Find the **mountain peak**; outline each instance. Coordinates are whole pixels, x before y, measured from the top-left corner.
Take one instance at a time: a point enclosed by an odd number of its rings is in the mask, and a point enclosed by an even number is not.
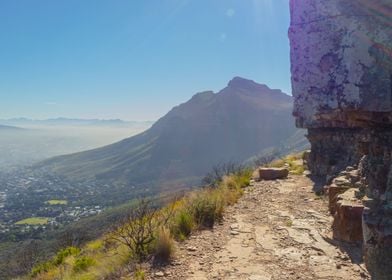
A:
[[[259,84],[252,80],[236,76],[231,80],[229,81],[228,86],[228,87],[238,89],[269,89],[266,85],[262,84]]]

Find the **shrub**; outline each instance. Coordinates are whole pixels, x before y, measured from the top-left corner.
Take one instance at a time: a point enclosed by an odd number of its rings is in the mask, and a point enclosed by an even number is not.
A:
[[[87,270],[90,266],[94,265],[95,261],[90,257],[87,256],[83,256],[76,259],[73,268],[74,272],[78,272]]]
[[[98,240],[93,241],[87,244],[86,247],[87,248],[90,250],[99,250],[103,248],[105,244],[104,243],[103,241],[98,239]]]
[[[303,156],[303,153],[300,153],[296,154],[292,154],[285,157],[281,159],[271,162],[268,166],[271,167],[287,167],[289,170],[291,174],[298,175],[302,175],[305,170],[305,168],[303,164],[298,163],[299,160],[302,160]]]
[[[44,263],[39,264],[33,267],[30,273],[31,277],[35,277],[40,274],[46,272],[48,272],[56,266],[61,265],[68,256],[76,256],[80,253],[80,249],[75,247],[68,247],[64,249],[59,251],[51,260]]]
[[[281,159],[277,159],[273,161],[269,164],[268,163],[268,167],[280,168],[285,166],[285,160]]]
[[[243,190],[239,188],[233,189],[229,186],[223,185],[220,188],[221,197],[225,201],[221,202],[225,205],[232,205],[236,203],[243,193]]]
[[[290,168],[290,173],[296,175],[301,175],[303,174],[305,170],[304,166],[300,165],[297,165]]]
[[[275,149],[269,153],[264,154],[257,157],[254,161],[254,163],[255,167],[264,166],[270,163],[277,158],[278,158],[281,153],[281,151],[277,149]]]
[[[173,254],[174,248],[174,243],[169,230],[168,229],[164,227],[159,230],[155,244],[155,260],[161,262],[168,262],[171,258]]]
[[[211,187],[218,187],[219,185],[222,181],[223,177],[232,175],[237,174],[238,174],[244,169],[243,165],[232,162],[227,162],[229,163],[226,163],[214,166],[210,172],[206,174],[206,175],[203,179],[203,184],[204,184]]]
[[[137,269],[134,274],[134,279],[137,280],[145,280],[145,272],[141,269]]]
[[[208,190],[198,194],[193,198],[191,202],[191,206],[192,212],[194,219],[199,226],[203,227],[212,228],[217,220],[221,219],[223,216],[223,208],[222,201],[217,194]]]
[[[37,265],[33,267],[31,272],[30,275],[32,278],[37,276],[38,275],[42,273],[47,272],[52,269],[54,265],[53,265],[52,261],[47,261],[49,262],[42,263]]]
[[[62,264],[67,257],[70,256],[76,256],[80,253],[80,249],[75,247],[67,247],[66,249],[60,250],[54,258],[53,260],[53,264],[57,266],[58,265]]]
[[[190,235],[194,227],[194,223],[193,216],[189,213],[188,209],[183,208],[185,209],[181,209],[175,217],[174,224],[174,228],[172,231],[178,240],[183,240]]]
[[[131,210],[129,215],[113,231],[107,238],[109,240],[113,240],[119,244],[125,245],[129,250],[132,258],[133,258],[137,261],[142,262],[146,260],[151,254],[153,250],[153,243],[155,240],[157,231],[161,226],[165,226],[170,220],[171,211],[165,214],[154,207],[151,200],[140,199],[136,206]]]

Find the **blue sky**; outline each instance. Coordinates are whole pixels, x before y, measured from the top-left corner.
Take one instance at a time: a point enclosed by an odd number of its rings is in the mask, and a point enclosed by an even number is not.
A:
[[[0,2],[0,118],[23,117],[39,118],[62,117],[93,118],[119,118],[131,120],[156,120],[172,107],[189,99],[194,93],[206,90],[219,91],[234,75],[249,78],[290,93],[289,44],[287,36],[289,21],[288,0],[33,0],[5,0]]]

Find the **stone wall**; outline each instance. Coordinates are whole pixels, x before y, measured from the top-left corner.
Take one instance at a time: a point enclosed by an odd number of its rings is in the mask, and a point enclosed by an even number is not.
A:
[[[291,47],[291,64],[293,95],[295,99],[294,110],[297,126],[308,129],[308,137],[312,147],[308,163],[313,174],[328,177],[329,182],[348,167],[356,169],[361,178],[357,184],[350,187],[358,189],[331,200],[336,201],[340,199],[348,201],[347,194],[354,194],[362,199],[365,208],[358,213],[362,213],[364,251],[367,265],[375,279],[389,279],[392,274],[392,95],[392,1],[386,0],[290,0],[291,24],[289,31]],[[350,234],[350,229],[341,227],[353,221],[341,221],[352,214],[342,209],[337,209],[335,215],[336,237],[359,236]],[[347,207],[348,203],[340,201],[336,207]],[[356,224],[349,228],[359,228]]]

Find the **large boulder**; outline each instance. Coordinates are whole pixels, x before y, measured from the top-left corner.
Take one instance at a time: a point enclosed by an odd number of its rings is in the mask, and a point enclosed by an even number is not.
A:
[[[284,179],[288,177],[289,171],[287,168],[259,168],[259,179],[262,180],[271,180]]]

